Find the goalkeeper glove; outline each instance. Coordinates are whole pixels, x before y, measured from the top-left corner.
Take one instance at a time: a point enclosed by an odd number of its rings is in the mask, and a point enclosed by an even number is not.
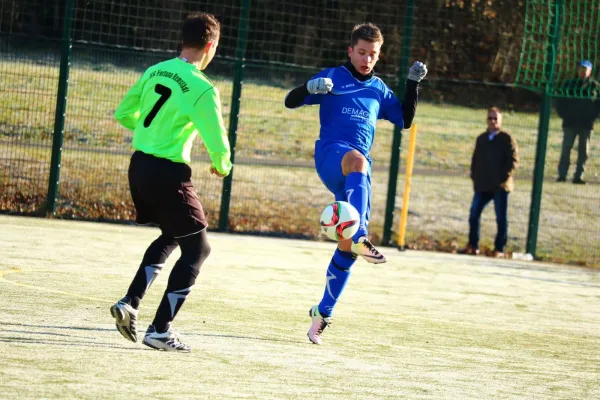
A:
[[[329,78],[316,78],[307,82],[307,89],[310,94],[325,94],[329,92],[333,87],[333,81]]]
[[[427,72],[427,68],[425,64],[419,61],[415,61],[413,65],[410,67],[408,75],[408,79],[414,81],[419,82],[426,76]]]

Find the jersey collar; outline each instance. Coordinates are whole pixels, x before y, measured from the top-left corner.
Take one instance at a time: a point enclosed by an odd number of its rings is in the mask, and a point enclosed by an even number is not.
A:
[[[362,82],[364,82],[370,79],[374,76],[374,71],[372,70],[369,74],[365,75],[359,73],[352,64],[349,60],[342,66],[344,67],[351,73],[353,77]]]

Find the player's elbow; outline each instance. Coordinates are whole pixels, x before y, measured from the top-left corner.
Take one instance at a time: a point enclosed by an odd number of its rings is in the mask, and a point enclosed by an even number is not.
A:
[[[114,116],[116,121],[120,124],[120,125],[125,127],[126,125],[124,116],[122,115],[115,114]]]
[[[114,117],[119,124],[124,127],[128,129],[129,125],[127,122],[127,116],[125,115],[115,113]]]
[[[399,125],[401,125],[403,129],[407,129],[411,128],[414,119],[414,115],[409,115],[404,117],[402,123]]]
[[[284,104],[286,108],[290,109],[294,109],[300,107],[302,103],[298,103],[297,101],[294,101],[294,97],[289,95],[293,92],[289,92],[286,96],[284,100]]]
[[[118,109],[115,112],[114,116],[118,123],[127,129],[134,130],[136,126],[140,116],[139,110],[133,113]]]
[[[297,108],[303,105],[306,98],[309,94],[306,84],[302,85],[290,91],[286,96],[284,100],[284,105],[285,103],[286,108],[291,109]]]
[[[127,116],[121,116],[119,117],[115,116],[115,118],[120,125],[125,128],[131,130],[135,130],[136,124],[137,121]]]
[[[129,114],[118,108],[117,108],[114,114],[114,118],[122,125],[124,125],[124,123],[126,120]]]

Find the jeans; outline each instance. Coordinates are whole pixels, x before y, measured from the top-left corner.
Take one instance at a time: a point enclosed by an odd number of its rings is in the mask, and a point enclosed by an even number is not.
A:
[[[495,251],[504,252],[508,236],[508,220],[507,216],[508,208],[508,198],[509,192],[502,191],[492,192],[484,192],[476,191],[473,198],[470,210],[469,221],[470,228],[469,237],[469,243],[473,249],[478,249],[478,245],[480,238],[480,221],[482,212],[488,203],[493,199],[496,216],[497,228],[497,234],[495,240]]]
[[[578,153],[575,173],[574,174],[574,180],[580,180],[584,174],[585,168],[585,164],[587,160],[591,136],[591,131],[584,128],[571,128],[564,127],[563,129],[564,133],[561,154],[558,169],[558,174],[559,178],[566,178],[570,163],[570,154],[574,144],[575,139],[579,136],[578,143]]]

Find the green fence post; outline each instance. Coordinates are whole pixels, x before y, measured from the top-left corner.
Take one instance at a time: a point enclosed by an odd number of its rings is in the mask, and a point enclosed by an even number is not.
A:
[[[46,202],[46,215],[54,214],[56,210],[56,202],[58,194],[58,188],[60,177],[60,168],[67,101],[68,83],[72,44],[72,30],[75,0],[67,0],[65,6],[64,22],[61,47],[61,56],[57,98],[56,105],[51,159],[49,181]]]
[[[538,139],[537,144],[531,198],[526,251],[535,257],[537,243],[543,184],[547,145],[549,123],[554,85],[560,28],[563,6],[562,0],[556,0],[552,6],[552,12],[547,49],[545,66],[546,84],[544,91],[540,112],[538,130]]]
[[[231,148],[231,161],[234,162],[240,108],[245,61],[245,56],[249,23],[250,0],[241,0],[240,18],[236,48],[236,61],[234,73],[234,78],[232,94],[232,100],[228,135]],[[218,230],[223,232],[228,231],[230,205],[233,175],[235,169],[232,169],[230,174],[224,178],[221,201]]]
[[[402,135],[402,130],[398,126],[394,126],[390,163],[386,208],[383,233],[382,238],[382,245],[391,245],[391,239],[393,228],[397,182],[400,164],[400,158]],[[399,65],[398,80],[398,85],[395,93],[400,100],[404,97],[408,66],[410,61],[412,37],[413,33],[414,0],[408,0],[405,12],[401,54]]]

